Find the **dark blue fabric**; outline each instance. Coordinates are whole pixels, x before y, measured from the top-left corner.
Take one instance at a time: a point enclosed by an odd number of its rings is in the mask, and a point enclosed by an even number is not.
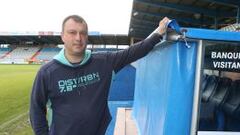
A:
[[[174,30],[179,34],[181,34],[181,29],[179,25],[175,19],[171,20],[168,22],[168,27]]]
[[[170,45],[162,46],[157,46],[150,54],[138,61],[136,74],[135,93],[134,97],[133,114],[135,118],[141,135],[189,135],[191,123],[192,104],[194,87],[195,73],[197,42],[191,42],[187,43],[192,46],[190,48],[185,47],[185,42],[177,42]]]

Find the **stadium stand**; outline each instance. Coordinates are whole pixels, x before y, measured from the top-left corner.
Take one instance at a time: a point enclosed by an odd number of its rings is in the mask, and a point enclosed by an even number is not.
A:
[[[39,63],[45,63],[53,59],[54,56],[59,53],[60,50],[62,49],[61,46],[57,47],[56,45],[52,45],[34,46],[27,46],[17,45],[15,46],[13,45],[8,48],[0,48],[0,63],[3,64],[20,64]],[[111,45],[115,47],[116,48],[109,48],[104,46],[98,45],[94,47],[90,45],[89,44],[88,49],[94,52],[115,51],[120,50],[127,48],[129,46],[124,46],[125,48],[118,48],[117,45]]]
[[[0,48],[0,59],[4,58],[6,55],[6,53],[7,55],[9,51],[10,53],[11,49],[9,48]]]
[[[34,58],[37,60],[44,61],[48,61],[52,60],[55,55],[62,49],[60,48],[55,48],[57,47],[51,48],[47,47],[49,48],[42,48],[38,55]]]
[[[235,23],[237,24],[233,24],[222,28],[219,30],[226,31],[238,31],[239,33],[240,29],[240,23]]]
[[[41,48],[37,47],[21,47],[23,46],[15,48],[12,52],[5,56],[0,62],[3,63],[10,63],[15,64],[13,63],[21,64],[28,63],[28,60]]]

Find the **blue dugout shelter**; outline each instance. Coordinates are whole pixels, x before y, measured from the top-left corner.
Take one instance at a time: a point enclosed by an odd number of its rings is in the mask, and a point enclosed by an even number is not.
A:
[[[198,132],[199,107],[201,99],[201,87],[203,72],[205,46],[213,44],[217,45],[219,43],[233,44],[240,47],[240,32],[228,32],[204,29],[186,28],[184,33],[180,32],[178,27],[174,27],[176,31],[169,32],[165,41],[158,43],[152,51],[145,57],[137,61],[135,89],[133,108],[133,116],[136,122],[140,135],[189,135],[204,134],[204,132]],[[240,71],[240,67],[234,66],[235,70]],[[238,64],[240,61],[240,57],[235,59]],[[214,68],[218,69],[221,67],[216,67]],[[234,134],[232,131],[230,134]]]

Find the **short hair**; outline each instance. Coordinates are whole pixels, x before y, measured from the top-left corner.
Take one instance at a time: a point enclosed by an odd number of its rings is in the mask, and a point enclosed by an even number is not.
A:
[[[86,24],[87,32],[88,30],[88,26],[86,22],[81,16],[77,15],[71,15],[67,17],[63,20],[62,27],[62,31],[64,31],[64,27],[66,22],[71,19],[73,19],[75,22],[80,23]]]

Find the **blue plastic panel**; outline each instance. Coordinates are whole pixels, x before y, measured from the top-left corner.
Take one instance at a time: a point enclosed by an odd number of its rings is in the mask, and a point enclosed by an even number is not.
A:
[[[135,78],[136,70],[133,66],[129,65],[127,65],[116,74],[115,75],[113,78],[109,94],[109,96],[108,100],[113,101],[120,101],[133,100],[135,85]]]
[[[133,115],[136,121],[139,131],[141,135],[189,135],[190,131],[191,122],[192,104],[194,87],[197,44],[196,42],[190,42],[187,44],[191,45],[191,48],[187,48],[184,42],[179,42],[175,43],[172,43],[172,45],[162,46],[156,46],[153,51],[148,54],[147,56],[137,61],[136,79],[135,86],[135,90],[133,110]]]
[[[188,28],[187,29],[186,37],[190,38],[208,40],[225,41],[240,41],[240,32],[235,32],[223,31],[219,31],[207,29]]]

